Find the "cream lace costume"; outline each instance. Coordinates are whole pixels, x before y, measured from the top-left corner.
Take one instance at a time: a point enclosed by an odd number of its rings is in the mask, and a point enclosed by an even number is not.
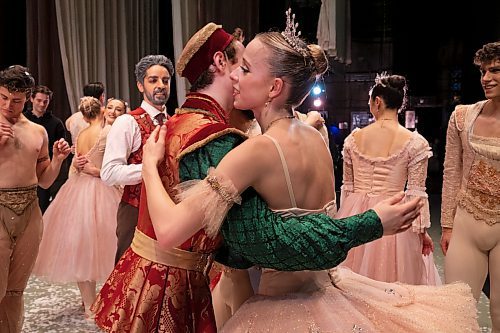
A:
[[[500,220],[500,138],[476,136],[473,132],[474,122],[481,111],[486,101],[482,101],[472,105],[459,105],[451,116],[447,136],[445,167],[443,181],[441,224],[443,228],[453,228],[456,218],[457,208],[463,209],[477,220],[494,227]]]
[[[240,307],[236,314],[227,321],[220,332],[411,332],[480,332],[476,320],[475,303],[466,284],[458,283],[438,287],[418,286],[379,282],[356,274],[345,268],[337,268],[330,272],[324,271],[285,272],[271,271],[269,275],[263,274],[261,294],[252,297]],[[201,181],[184,183],[180,198],[188,201],[204,210],[204,222],[205,230],[212,235],[216,234],[224,219],[224,215],[234,203],[238,203],[240,199],[231,181],[215,170],[211,168],[206,179]],[[301,215],[321,211],[333,216],[335,210],[330,203],[317,210],[305,210],[296,207],[278,211],[284,216]],[[293,189],[289,185],[289,196],[293,199]]]
[[[459,281],[466,281],[471,287],[474,295],[478,300],[486,275],[489,269],[492,293],[490,303],[490,309],[494,333],[500,329],[500,310],[498,286],[493,285],[500,281],[499,263],[500,229],[500,137],[482,137],[474,134],[474,123],[487,101],[481,101],[471,105],[459,105],[452,114],[448,126],[442,196],[441,224],[443,228],[454,228],[445,260],[445,274],[446,282]]]
[[[441,285],[441,280],[433,259],[432,253],[427,256],[422,255],[422,241],[419,234],[424,232],[431,225],[428,198],[425,185],[427,174],[428,159],[432,154],[427,140],[414,131],[401,149],[387,157],[372,157],[362,154],[358,149],[354,135],[356,130],[345,139],[343,154],[344,158],[343,183],[341,197],[341,205],[335,218],[341,218],[358,214],[372,208],[379,202],[388,198],[401,191],[405,191],[406,196],[405,200],[410,200],[418,196],[424,201],[424,206],[420,212],[420,216],[412,222],[412,227],[406,231],[395,235],[389,235],[350,250],[347,258],[341,265],[349,268],[355,272],[375,280],[387,282],[397,282],[422,285]]]

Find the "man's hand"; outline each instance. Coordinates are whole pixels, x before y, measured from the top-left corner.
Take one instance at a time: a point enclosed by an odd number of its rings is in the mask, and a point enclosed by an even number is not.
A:
[[[70,154],[71,150],[71,149],[67,141],[62,138],[54,142],[53,149],[53,159],[57,159],[58,161],[62,161]]]
[[[12,125],[6,123],[0,122],[0,145],[2,145],[6,143],[9,138],[13,138],[14,136],[14,132],[12,128]]]
[[[82,171],[84,167],[89,161],[86,156],[82,155],[77,155],[73,160],[73,165],[78,172],[80,172]]]
[[[440,244],[443,254],[446,256],[451,238],[452,232],[452,228],[442,228],[442,232],[440,242]]]
[[[155,129],[150,135],[143,147],[143,156],[142,161],[143,165],[143,169],[154,168],[155,170],[159,163],[164,159],[165,151],[165,140],[167,129],[165,125],[160,126],[162,127],[158,126]]]
[[[403,192],[400,192],[390,198],[380,202],[373,209],[379,217],[383,226],[383,235],[392,235],[406,230],[410,227],[413,220],[419,216],[423,204],[419,198],[414,199],[406,203],[400,203],[405,196]]]

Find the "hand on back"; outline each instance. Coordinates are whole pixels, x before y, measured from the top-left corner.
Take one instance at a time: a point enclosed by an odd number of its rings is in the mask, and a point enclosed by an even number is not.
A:
[[[392,235],[406,230],[410,227],[413,220],[419,216],[423,204],[419,198],[417,198],[405,203],[401,203],[405,193],[401,192],[388,199],[382,201],[376,205],[375,205],[373,209],[379,217],[383,226],[383,235]]]

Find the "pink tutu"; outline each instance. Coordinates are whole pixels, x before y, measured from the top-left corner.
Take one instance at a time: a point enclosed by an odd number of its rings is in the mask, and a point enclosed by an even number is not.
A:
[[[468,286],[464,282],[439,286],[416,286],[381,282],[368,279],[345,268],[338,268],[332,271],[332,281],[336,284],[327,286],[311,293],[293,293],[283,296],[267,296],[257,295],[248,300],[224,326],[221,331],[235,333],[242,332],[322,332],[326,333],[355,332],[371,333],[380,332],[430,333],[443,332],[479,332],[476,316],[475,301]]]
[[[81,173],[73,175],[61,188],[56,197],[43,216],[44,231],[39,251],[33,274],[47,281],[60,283],[90,281],[102,281],[106,279],[114,267],[114,258],[117,246],[116,229],[116,215],[121,196],[121,192],[116,188],[105,185],[99,178]]]
[[[441,285],[441,280],[433,259],[432,253],[428,256],[422,255],[422,245],[418,234],[410,228],[406,231],[395,235],[386,236],[366,244],[357,247],[350,250],[347,259],[340,265],[348,267],[353,271],[357,273],[375,280],[387,282],[400,282],[410,284],[437,285]],[[341,207],[337,213],[336,218],[340,218],[354,215],[365,211],[373,207],[377,203],[389,197],[383,196],[371,197],[364,193],[350,193],[342,203]]]

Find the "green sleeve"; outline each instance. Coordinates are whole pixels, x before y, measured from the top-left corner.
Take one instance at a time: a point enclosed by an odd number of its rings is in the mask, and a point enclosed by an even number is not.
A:
[[[255,265],[282,270],[317,270],[331,268],[337,265],[344,260],[349,249],[378,238],[382,236],[382,227],[379,219],[375,212],[371,211],[348,218],[336,220],[322,214],[314,214],[302,217],[285,218],[271,211],[263,199],[251,188],[242,194],[242,204],[233,206],[229,212],[228,216],[221,229],[225,244],[218,254],[216,260],[228,266],[238,268],[246,268]],[[225,155],[232,149],[242,142],[242,138],[236,135],[228,134],[214,140],[188,154],[181,159],[179,166],[180,180],[205,179],[209,167],[216,167]]]
[[[180,182],[196,179],[203,179],[206,177],[209,167],[216,167],[225,155],[243,141],[243,138],[233,134],[226,134],[214,140],[186,155],[180,160],[179,167]]]
[[[242,194],[242,206],[234,205],[229,212],[226,220],[221,227],[225,245],[217,255],[216,260],[225,265],[236,268],[248,268],[253,264],[263,267],[286,271],[307,270],[321,270],[335,267],[345,259],[350,249],[381,237],[383,232],[382,226],[378,217],[373,210],[343,219],[333,219],[324,214],[314,214],[301,217],[284,218],[270,210],[264,201],[252,188]]]

